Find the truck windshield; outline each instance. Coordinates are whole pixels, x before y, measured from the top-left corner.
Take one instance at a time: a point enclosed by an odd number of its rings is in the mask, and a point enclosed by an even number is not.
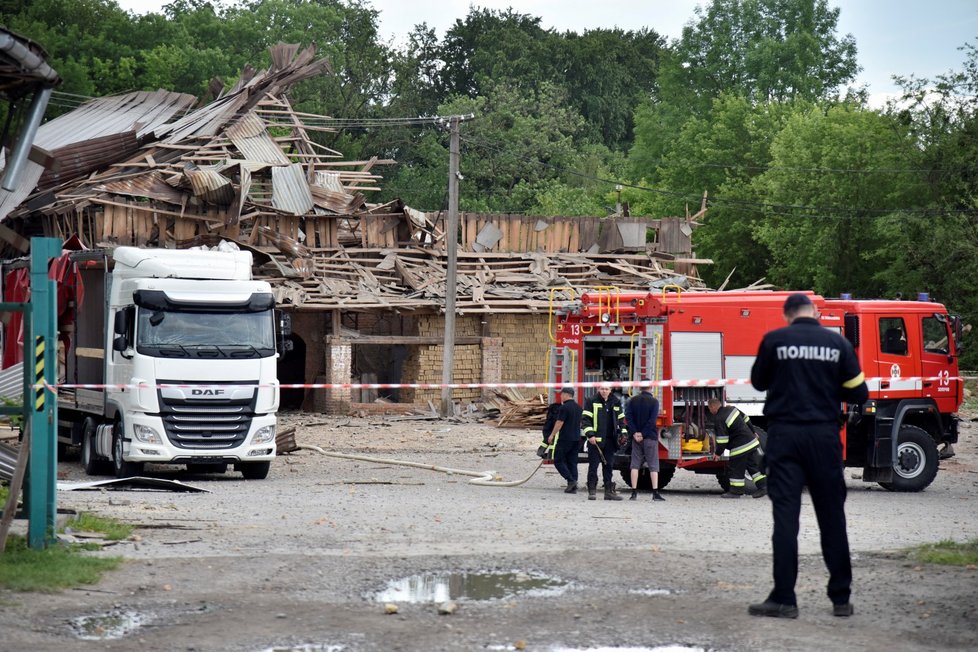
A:
[[[137,352],[154,357],[223,358],[260,358],[272,356],[275,352],[272,311],[246,312],[210,312],[161,310],[139,307],[137,317],[136,342]]]

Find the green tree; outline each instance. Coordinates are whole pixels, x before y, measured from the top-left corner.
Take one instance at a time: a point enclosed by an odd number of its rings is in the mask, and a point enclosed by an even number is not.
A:
[[[626,194],[634,211],[656,215],[679,215],[698,211],[704,191],[708,193],[709,209],[702,226],[696,230],[694,239],[697,255],[713,259],[715,264],[701,270],[707,282],[716,288],[732,272],[731,287],[745,286],[767,275],[768,247],[756,238],[758,223],[764,218],[759,208],[763,200],[751,182],[771,164],[770,146],[791,114],[799,109],[793,104],[770,103],[756,104],[736,95],[723,95],[714,102],[711,112],[707,116],[688,119],[662,160],[650,161],[651,173],[642,184],[658,188],[660,192],[629,190]]]
[[[670,80],[698,98],[708,101],[725,92],[740,94],[757,101],[801,99],[813,100],[825,98],[853,79],[857,71],[855,39],[850,35],[840,38],[836,35],[839,8],[829,8],[827,0],[713,0],[708,6],[695,8],[697,19],[687,24],[676,47],[675,65],[671,69]]]
[[[551,84],[542,84],[535,94],[502,83],[490,88],[487,95],[474,98],[459,97],[437,108],[440,115],[474,115],[476,119],[462,123],[461,158],[460,208],[470,211],[523,212],[539,205],[535,196],[542,192],[554,192],[554,182],[567,183],[571,170],[580,170],[585,163],[576,149],[574,139],[583,130],[583,118],[566,105],[563,90]],[[415,157],[408,163],[399,165],[391,184],[392,190],[412,206],[431,210],[445,207],[448,153],[446,132],[429,130],[420,137]]]
[[[830,295],[845,291],[862,296],[875,296],[879,289],[874,266],[868,263],[891,233],[881,218],[914,203],[920,194],[918,181],[901,173],[914,168],[918,154],[907,130],[892,119],[862,108],[842,105],[825,110],[817,108],[793,115],[771,145],[772,166],[752,183],[764,200],[763,211],[767,219],[758,226],[758,238],[770,248],[769,279],[782,287],[811,288]]]
[[[655,92],[660,57],[665,45],[664,39],[652,30],[644,29],[635,32],[618,29],[585,31],[582,35],[570,31],[562,36],[557,68],[562,72],[553,80],[567,87],[569,100],[586,121],[586,133],[589,140],[603,143],[609,148],[624,150],[631,146],[635,107]]]
[[[684,27],[682,36],[661,63],[658,90],[636,115],[636,142],[631,154],[634,178],[649,177],[652,168],[648,162],[663,159],[687,120],[710,113],[714,100],[722,95],[737,95],[756,103],[800,100],[817,101],[831,98],[858,73],[855,42],[851,35],[837,36],[839,10],[829,8],[826,0],[713,0],[707,6],[696,8],[696,17]]]

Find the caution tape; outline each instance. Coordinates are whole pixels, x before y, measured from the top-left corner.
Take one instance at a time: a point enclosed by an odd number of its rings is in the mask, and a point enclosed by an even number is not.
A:
[[[79,384],[63,383],[52,385],[46,383],[34,385],[35,390],[44,387],[53,392],[59,389],[114,389],[122,391],[128,389],[165,389],[227,387],[227,386],[290,389],[474,389],[558,389],[569,387],[585,389],[609,386],[616,388],[640,387],[644,388],[661,387],[678,388],[715,387],[733,385],[751,385],[750,379],[728,379],[680,379],[649,381],[596,381],[559,383],[543,382],[471,383],[286,383],[279,384],[225,383],[206,382],[179,384],[170,383],[154,384],[143,383],[127,384]],[[947,384],[951,380],[978,380],[978,376],[934,377],[888,377],[867,377],[865,382],[931,382]]]

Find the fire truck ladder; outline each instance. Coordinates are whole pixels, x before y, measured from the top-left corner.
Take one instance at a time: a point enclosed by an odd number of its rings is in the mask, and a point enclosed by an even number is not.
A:
[[[560,383],[564,385],[576,383],[578,379],[577,358],[576,352],[572,349],[558,345],[555,345],[552,349],[552,353],[549,360],[548,382],[553,383]],[[554,389],[552,395],[556,394],[558,390]]]
[[[662,338],[661,333],[655,333],[651,335],[638,337],[632,351],[633,355],[632,372],[632,381],[648,380],[657,381],[662,378]],[[662,402],[662,387],[653,387],[651,392]],[[637,388],[631,393],[638,393]]]

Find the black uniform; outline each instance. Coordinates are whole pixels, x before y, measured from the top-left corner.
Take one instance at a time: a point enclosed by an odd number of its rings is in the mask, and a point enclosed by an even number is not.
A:
[[[749,472],[756,488],[760,490],[766,485],[766,476],[761,471],[760,466],[759,441],[750,424],[749,418],[734,406],[721,406],[715,416],[716,443],[718,453],[729,450],[728,474],[731,494],[743,494],[746,482],[744,477],[745,471]]]
[[[773,547],[774,587],[767,600],[784,605],[797,605],[794,586],[797,578],[798,535],[802,488],[808,486],[820,529],[822,554],[829,571],[828,594],[834,605],[847,604],[850,596],[851,567],[844,509],[846,494],[839,427],[842,402],[863,403],[868,397],[868,391],[853,348],[840,334],[822,327],[816,319],[801,316],[786,327],[767,333],[763,339],[751,372],[751,382],[756,389],[768,392],[764,412],[769,421],[767,449],[768,492],[772,501],[774,517]]]
[[[561,428],[554,441],[554,465],[560,475],[570,483],[576,484],[578,479],[578,455],[581,449],[581,422],[582,408],[572,399],[567,399],[562,403],[557,415],[557,420],[563,422]]]
[[[597,468],[601,463],[603,480],[605,488],[612,487],[612,462],[618,447],[618,439],[624,423],[624,411],[619,398],[611,393],[605,401],[599,393],[587,400],[582,414],[583,434],[584,439],[595,437],[597,446],[588,445],[588,465],[587,484],[590,491],[597,486]],[[602,464],[598,446],[601,450],[607,463]]]

